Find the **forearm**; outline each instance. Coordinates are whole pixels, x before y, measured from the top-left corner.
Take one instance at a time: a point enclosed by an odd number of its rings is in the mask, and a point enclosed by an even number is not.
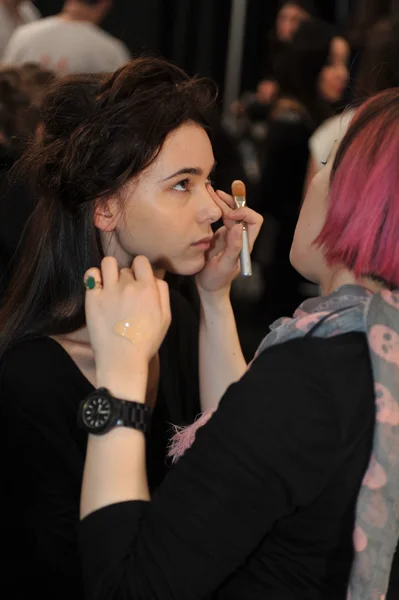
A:
[[[146,471],[145,436],[140,431],[125,427],[116,427],[107,434],[98,436],[90,435],[88,441],[81,497],[81,518],[107,505],[130,500],[150,500]],[[148,369],[148,365],[144,365],[138,370],[129,374],[129,377],[119,377],[115,374],[110,379],[106,374],[98,376],[98,386],[106,387],[114,396],[122,399],[145,403]]]
[[[203,411],[217,408],[219,401],[229,386],[243,376],[247,367],[242,351],[239,339],[232,305],[228,296],[222,297],[218,299],[200,292],[201,306],[199,340],[199,363],[201,407]]]

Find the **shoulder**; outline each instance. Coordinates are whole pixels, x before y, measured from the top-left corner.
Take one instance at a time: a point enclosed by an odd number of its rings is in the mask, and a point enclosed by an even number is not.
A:
[[[110,51],[112,51],[116,54],[122,54],[127,55],[129,54],[127,48],[124,43],[100,27],[99,26],[89,26],[93,36],[100,43]]]
[[[361,410],[363,417],[367,419],[372,417],[374,404],[373,381],[366,335],[359,333],[351,333],[327,339],[315,338],[300,338],[276,345],[262,352],[253,362],[242,379],[230,388],[220,403],[220,408],[224,418],[236,420],[241,413],[240,423],[247,416],[251,429],[257,429],[261,423],[270,425],[272,419],[274,432],[280,431],[281,436],[286,437],[288,431],[290,436],[320,436],[327,435],[340,436],[344,428],[343,423],[353,422],[357,411]],[[367,409],[362,408],[368,399]]]
[[[43,364],[54,366],[58,364],[63,357],[63,351],[60,347],[61,355],[58,351],[58,344],[50,338],[46,337],[38,337],[20,341],[13,345],[6,355],[2,362],[7,371],[12,372],[21,367],[21,362],[27,368],[29,373],[36,372],[39,366]]]
[[[351,109],[346,111],[342,114],[332,117],[323,123],[312,135],[309,141],[310,148],[313,156],[316,161],[321,162],[327,160],[329,154],[336,140],[340,140],[345,134],[355,114],[355,110]]]
[[[28,0],[23,2],[20,9],[21,11],[22,16],[28,21],[32,21],[40,19],[41,15],[39,11],[34,5],[33,3]]]
[[[278,122],[297,123],[305,122],[309,117],[308,112],[302,104],[296,100],[288,97],[283,97],[278,99],[273,108],[271,114],[271,119]]]
[[[9,53],[10,49],[14,51],[19,48],[19,47],[29,43],[32,39],[41,33],[42,29],[42,22],[40,19],[39,21],[35,21],[18,26],[13,33],[8,43],[5,54],[5,60],[7,60],[7,53]]]
[[[19,410],[26,414],[34,414],[37,410],[50,413],[55,417],[63,412],[62,404],[75,409],[78,403],[89,390],[90,386],[88,382],[86,391],[85,386],[86,381],[72,361],[60,345],[50,338],[42,337],[19,342],[7,352],[1,363],[0,379],[2,399],[10,402]]]

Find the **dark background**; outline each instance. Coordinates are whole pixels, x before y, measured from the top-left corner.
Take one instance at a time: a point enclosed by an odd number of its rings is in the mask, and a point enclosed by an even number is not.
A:
[[[224,82],[231,6],[231,0],[114,0],[114,7],[103,24],[104,28],[124,41],[133,53],[158,53],[179,65],[192,75],[198,73],[202,76],[212,77],[217,83],[222,95]],[[266,34],[272,25],[276,11],[277,0],[248,0],[248,6],[242,79],[242,89],[253,89],[258,81],[261,66],[259,57],[263,56],[265,51]],[[55,14],[61,10],[64,0],[36,0],[35,4],[44,16]],[[336,0],[318,0],[321,16],[334,22]]]

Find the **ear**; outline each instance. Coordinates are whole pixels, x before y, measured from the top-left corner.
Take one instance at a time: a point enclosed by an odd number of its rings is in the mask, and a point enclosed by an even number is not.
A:
[[[96,202],[94,213],[94,223],[95,227],[104,232],[111,232],[115,230],[118,220],[119,212],[117,204],[113,199],[109,199]]]

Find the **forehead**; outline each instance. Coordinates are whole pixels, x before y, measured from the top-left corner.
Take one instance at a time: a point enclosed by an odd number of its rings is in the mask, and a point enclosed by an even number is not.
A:
[[[340,37],[334,37],[331,43],[331,53],[334,57],[339,58],[347,58],[349,54],[350,50],[348,42],[344,39]]]
[[[300,7],[294,4],[286,4],[280,11],[279,15],[280,17],[289,18],[294,18],[305,19],[309,17],[308,13]]]
[[[204,129],[199,125],[192,123],[187,123],[172,132],[167,136],[160,152],[156,160],[153,165],[153,170],[160,172],[164,172],[168,175],[184,167],[198,167],[205,171],[211,168],[214,161],[212,146],[208,135]]]

